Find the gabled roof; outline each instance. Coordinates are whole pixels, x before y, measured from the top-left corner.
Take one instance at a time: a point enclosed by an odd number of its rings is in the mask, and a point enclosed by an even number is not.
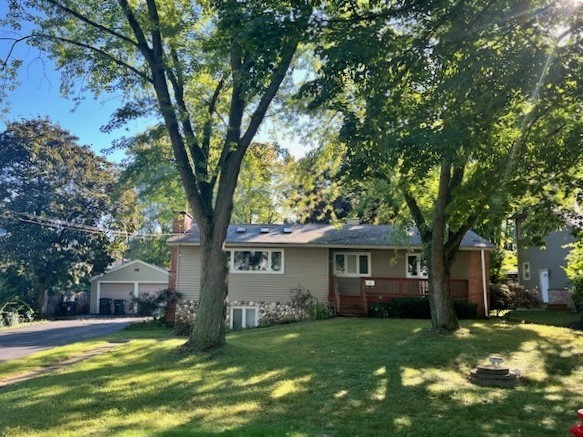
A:
[[[140,264],[160,272],[164,274],[169,275],[169,271],[165,268],[150,264],[140,260],[136,260],[125,263],[123,263],[112,268],[103,273],[90,278],[90,281],[94,281],[95,279],[100,278],[116,271],[124,269],[137,264]]]
[[[229,225],[225,244],[229,246],[268,246],[272,245],[285,246],[353,247],[358,248],[404,248],[421,247],[421,240],[416,229],[405,231],[395,231],[392,226],[384,225],[343,225],[301,224],[291,225],[272,224],[268,225]],[[494,249],[494,245],[472,231],[468,231],[461,242],[461,249]],[[194,224],[187,233],[171,237],[167,242],[171,245],[200,245],[200,235],[198,226]]]

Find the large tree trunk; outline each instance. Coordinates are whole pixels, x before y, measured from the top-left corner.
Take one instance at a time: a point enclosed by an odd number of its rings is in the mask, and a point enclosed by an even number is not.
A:
[[[430,295],[429,293],[432,322],[433,329],[445,329],[451,331],[459,329],[459,323],[453,306],[453,302],[451,298],[450,279],[450,264],[444,255],[444,246],[443,245],[434,246],[431,251],[431,266],[429,282],[430,288]]]
[[[451,331],[459,329],[459,323],[456,316],[451,298],[450,281],[450,271],[452,259],[447,256],[445,247],[446,243],[446,227],[447,219],[446,210],[448,202],[451,174],[451,164],[445,159],[441,166],[438,195],[436,201],[431,246],[429,290],[432,324],[434,329],[445,329]]]
[[[41,277],[37,277],[36,286],[37,291],[38,315],[39,318],[46,318],[47,313],[48,301],[48,295],[47,282],[46,278]]]
[[[206,227],[199,225],[201,236],[201,280],[199,304],[195,318],[192,334],[184,347],[194,351],[207,351],[225,344],[226,301],[228,289],[228,273],[225,253],[222,248],[224,239],[216,236]]]

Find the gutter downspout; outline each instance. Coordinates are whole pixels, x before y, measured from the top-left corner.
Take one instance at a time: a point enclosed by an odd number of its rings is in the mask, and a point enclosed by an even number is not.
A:
[[[481,251],[481,261],[482,277],[483,297],[484,301],[485,317],[488,317],[489,313],[488,303],[487,288],[486,277],[485,260],[485,256],[483,248]]]

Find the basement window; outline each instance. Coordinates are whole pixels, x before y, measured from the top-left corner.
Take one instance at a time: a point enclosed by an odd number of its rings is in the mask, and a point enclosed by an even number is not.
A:
[[[235,330],[242,329],[251,328],[256,327],[258,323],[257,316],[258,312],[256,307],[231,307],[230,327]]]

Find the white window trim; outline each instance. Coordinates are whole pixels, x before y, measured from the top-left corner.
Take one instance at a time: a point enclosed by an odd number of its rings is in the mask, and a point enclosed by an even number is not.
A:
[[[421,261],[422,255],[421,253],[407,253],[405,259],[405,270],[406,276],[407,278],[422,279],[427,279],[429,275],[421,275],[423,274],[415,275],[411,275],[409,272],[408,267],[409,263],[408,262],[408,258],[411,256],[415,256],[417,259],[417,271],[420,272],[422,271]]]
[[[333,252],[333,267],[334,275],[340,277],[371,277],[371,252],[352,252],[348,251],[346,252]],[[367,258],[368,270],[367,274],[356,273],[356,274],[340,272],[336,270],[336,255],[341,255],[345,256],[345,266],[347,265],[346,258],[347,255],[352,255],[357,257],[357,267],[360,271],[360,256],[366,256]]]
[[[253,248],[239,248],[235,249],[229,249],[228,252],[230,252],[229,272],[236,274],[284,274],[285,270],[285,255],[283,249],[275,249]],[[246,252],[244,251],[263,252],[268,252],[268,270],[235,270],[235,252]],[[281,269],[278,271],[271,270],[272,252],[281,252]]]
[[[530,262],[523,262],[522,267],[522,274],[523,280],[527,281],[531,279],[531,273],[530,266]]]
[[[242,311],[242,322],[243,328],[240,329],[251,329],[251,327],[247,328],[246,317],[247,311],[245,310],[252,309],[254,310],[254,323],[253,327],[257,327],[258,325],[258,309],[257,307],[247,306],[235,306],[230,308],[230,328],[233,329],[233,320],[234,322],[233,314],[235,309],[241,309]]]

